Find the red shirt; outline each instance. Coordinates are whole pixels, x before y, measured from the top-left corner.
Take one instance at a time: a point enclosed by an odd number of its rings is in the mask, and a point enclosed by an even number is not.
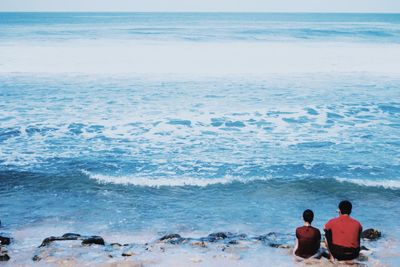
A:
[[[347,215],[341,215],[338,217],[330,220],[326,224],[324,228],[332,231],[332,242],[333,244],[345,247],[357,248],[360,247],[360,234],[362,231],[362,225],[356,220]]]
[[[317,253],[320,247],[320,243],[321,237],[320,231],[318,229],[311,226],[301,226],[303,227],[298,227],[296,230],[296,236],[298,240],[298,247],[296,251],[295,252],[296,255],[304,258],[308,258],[312,256]]]

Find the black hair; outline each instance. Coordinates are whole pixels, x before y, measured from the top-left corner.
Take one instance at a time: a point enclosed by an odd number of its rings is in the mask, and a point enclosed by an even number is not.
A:
[[[304,221],[310,223],[310,225],[313,220],[314,216],[314,215],[313,211],[309,209],[305,210],[303,213],[303,217]]]
[[[339,202],[339,206],[338,206],[341,213],[341,214],[345,214],[350,215],[352,210],[352,205],[350,201],[346,200]]]

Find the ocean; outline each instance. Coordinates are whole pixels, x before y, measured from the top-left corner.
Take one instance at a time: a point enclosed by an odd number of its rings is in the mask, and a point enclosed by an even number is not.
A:
[[[109,243],[115,242],[135,244],[135,260],[143,262],[145,266],[261,266],[298,266],[288,250],[273,247],[267,242],[249,242],[237,245],[221,242],[204,248],[168,244],[161,250],[145,251],[142,247],[166,234],[176,233],[189,238],[199,238],[217,232],[257,236],[274,233],[283,244],[294,245],[295,228],[302,225],[302,211],[310,207],[315,213],[314,225],[322,231],[324,224],[337,214],[337,205],[343,198],[353,202],[353,215],[365,228],[378,228],[384,236],[377,241],[362,241],[369,250],[365,266],[399,266],[400,257],[400,14],[192,13],[0,13],[0,231],[15,238],[9,248],[10,266],[33,264],[32,258],[43,238],[71,232],[102,236]],[[125,259],[108,246],[96,252],[80,251],[74,256],[81,266],[118,262]],[[72,252],[65,248],[46,264],[62,265]]]

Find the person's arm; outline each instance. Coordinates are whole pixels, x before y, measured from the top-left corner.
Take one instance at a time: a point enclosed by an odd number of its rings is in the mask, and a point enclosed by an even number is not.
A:
[[[299,243],[298,240],[298,229],[296,229],[295,236],[296,236],[295,241],[295,245],[293,251],[293,255],[296,256],[298,255],[295,254],[298,248]]]
[[[296,255],[297,257],[296,252],[298,248],[298,238],[296,237],[295,241],[295,245],[293,250],[293,254],[295,257]]]
[[[333,260],[333,257],[330,251],[330,245],[332,242],[332,236],[331,221],[329,221],[325,224],[324,228],[325,236],[325,245],[329,255],[328,256],[330,260]]]

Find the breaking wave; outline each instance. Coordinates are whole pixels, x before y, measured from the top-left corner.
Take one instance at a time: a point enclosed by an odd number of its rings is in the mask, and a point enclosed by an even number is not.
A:
[[[125,175],[122,176],[97,174],[82,170],[82,173],[86,175],[91,179],[93,179],[100,183],[111,184],[115,184],[130,185],[146,187],[178,187],[189,186],[204,187],[212,185],[218,185],[231,184],[236,182],[239,183],[247,183],[257,181],[266,181],[272,179],[268,177],[261,177],[247,178],[241,177],[227,176],[219,178],[207,178],[185,177],[177,177],[173,178],[169,177],[154,177],[152,178],[143,176]]]
[[[387,189],[400,189],[400,180],[378,180],[380,181],[364,179],[363,180],[359,179],[338,178],[337,178],[334,179],[342,183],[350,183],[355,184],[360,186],[375,187],[381,187]]]

